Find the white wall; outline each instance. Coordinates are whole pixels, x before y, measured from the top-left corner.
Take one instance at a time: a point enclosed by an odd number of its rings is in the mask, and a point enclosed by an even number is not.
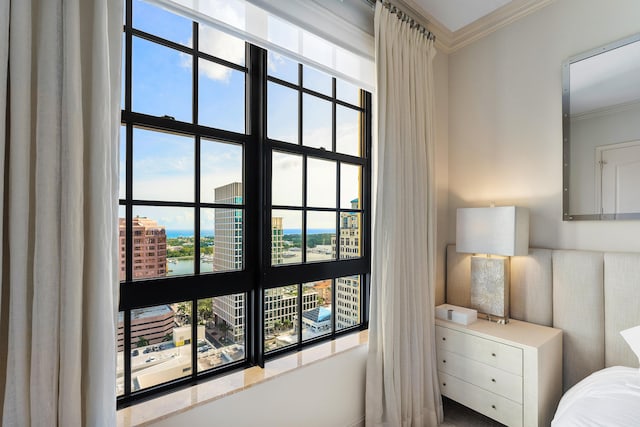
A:
[[[640,31],[640,2],[636,0],[557,0],[546,7],[450,55],[449,62],[449,218],[454,219],[456,207],[513,204],[530,207],[531,217],[531,245],[541,247],[625,251],[640,251],[640,239],[631,237],[640,235],[640,221],[586,222],[562,222],[562,170],[561,63],[568,57],[628,36]],[[455,220],[449,220],[449,241],[455,241]]]
[[[446,246],[449,240],[447,232],[449,224],[448,207],[449,183],[449,151],[448,147],[449,135],[449,76],[449,59],[447,54],[438,51],[433,62],[436,91],[435,95],[436,113],[435,131],[436,139],[435,155],[436,159],[436,182],[438,207],[437,212],[437,242],[438,254],[436,274],[436,283],[435,304],[439,305],[445,302],[445,256]]]
[[[177,426],[202,427],[255,427],[299,427],[358,426],[363,425],[364,403],[365,366],[367,346],[361,346],[354,349],[290,372],[252,387],[153,424],[154,427],[172,427]]]

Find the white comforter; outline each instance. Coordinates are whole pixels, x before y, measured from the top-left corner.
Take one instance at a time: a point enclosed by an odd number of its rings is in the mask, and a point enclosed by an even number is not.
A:
[[[640,426],[640,371],[636,368],[615,366],[598,371],[585,378],[573,387],[562,397],[552,423],[552,427],[571,427],[604,426],[608,427],[621,426],[627,427]]]

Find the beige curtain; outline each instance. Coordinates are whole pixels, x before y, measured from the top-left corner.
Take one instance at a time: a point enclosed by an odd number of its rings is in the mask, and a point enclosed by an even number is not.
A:
[[[441,399],[438,386],[435,355],[434,301],[435,297],[435,247],[436,217],[434,173],[434,92],[432,62],[435,52],[432,41],[377,2],[375,16],[376,67],[377,75],[377,151],[374,158],[377,163],[373,239],[371,306],[366,392],[366,423],[367,427],[436,426],[443,418]]]
[[[0,411],[3,426],[115,426],[115,337],[117,290],[117,183],[121,54],[122,0],[0,0],[0,208],[2,215],[0,330]]]

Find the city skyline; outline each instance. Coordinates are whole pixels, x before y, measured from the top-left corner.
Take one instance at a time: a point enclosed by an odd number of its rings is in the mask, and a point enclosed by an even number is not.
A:
[[[193,138],[138,128],[133,129],[133,199],[185,202],[194,202],[195,176],[195,143]],[[181,121],[192,122],[192,66],[190,56],[134,36],[132,74],[133,81],[132,106],[134,111],[157,116],[170,116]],[[245,104],[244,73],[206,61],[199,64],[200,107],[199,123],[244,134]],[[201,145],[201,201],[214,202],[206,188],[215,188],[227,182],[243,181],[243,152],[242,145],[203,139]],[[189,47],[193,38],[191,20],[139,0],[133,2],[133,21],[134,27]],[[304,94],[303,145],[314,147],[329,147],[332,140],[332,123],[330,102]],[[244,64],[244,42],[201,24],[199,47],[207,53],[240,65]],[[358,155],[353,149],[359,142],[358,111],[337,105],[336,116],[336,140],[338,151]],[[137,206],[134,215],[155,218],[169,230],[187,230],[193,227],[194,213],[185,208],[158,208],[151,206]],[[286,141],[297,141],[298,123],[290,117],[298,109],[297,102],[291,108],[268,108],[267,135]],[[267,64],[268,74],[297,83],[298,62],[269,51]],[[280,171],[283,179],[278,187],[284,193],[295,193],[303,180],[301,167],[292,169],[291,162],[274,158],[274,170]],[[330,95],[331,76],[306,65],[304,71],[305,87]],[[234,3],[216,0],[211,5],[229,23],[240,26],[244,21],[244,10]],[[271,82],[267,100],[271,106],[283,106],[291,96],[297,101],[297,92]],[[120,138],[120,198],[125,199],[126,147],[126,133],[122,127]],[[322,178],[311,181],[306,191],[320,197],[319,204],[323,206],[330,202],[326,183]],[[329,162],[319,162],[315,169],[316,176],[327,176],[336,165]],[[357,88],[348,88],[348,83],[338,80],[336,86],[345,93],[357,92]],[[358,99],[350,95],[345,99],[357,105]],[[274,41],[285,35],[273,33]],[[345,170],[352,180],[354,171]],[[318,228],[331,228],[331,225],[321,224]],[[123,78],[123,108],[125,82]]]

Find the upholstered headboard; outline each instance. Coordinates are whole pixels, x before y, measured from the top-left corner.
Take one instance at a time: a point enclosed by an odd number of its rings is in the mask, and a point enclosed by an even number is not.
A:
[[[511,257],[511,275],[510,318],[556,327],[563,330],[563,387],[565,391],[592,372],[606,367],[618,365],[638,367],[638,360],[621,336],[620,331],[640,324],[640,253],[618,253],[530,248],[529,256]],[[468,307],[470,303],[470,255],[457,253],[454,245],[449,245],[447,251],[446,303]]]

